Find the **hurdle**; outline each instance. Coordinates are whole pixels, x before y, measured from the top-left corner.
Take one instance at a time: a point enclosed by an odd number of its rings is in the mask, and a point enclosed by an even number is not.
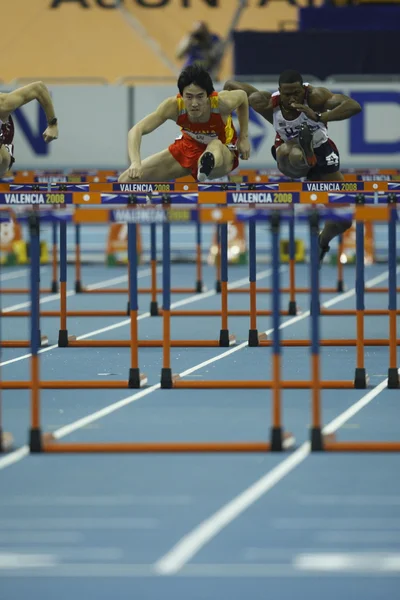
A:
[[[366,207],[359,207],[356,227],[357,241],[357,259],[363,258],[363,228],[365,219],[388,221],[389,259],[389,363],[387,385],[388,389],[400,389],[400,381],[397,357],[396,330],[397,332],[396,313],[397,300],[396,293],[396,230],[397,212],[395,199],[391,198],[387,207],[372,208]],[[326,451],[331,452],[400,452],[400,442],[394,441],[337,441],[335,434],[323,434],[320,388],[316,379],[312,399],[312,423],[310,439],[312,452]],[[359,344],[357,344],[357,365],[355,378],[361,385],[355,387],[362,387],[366,380],[366,375],[364,363],[363,344],[364,322],[363,324],[364,292],[363,261],[361,261],[361,266],[357,270],[357,329]],[[314,330],[315,351],[315,370],[319,368],[318,328]],[[313,321],[318,321],[318,314],[317,309],[312,317]],[[316,285],[313,296],[318,300],[318,289]],[[315,263],[314,271],[318,270]]]
[[[197,452],[201,453],[232,452],[270,452],[287,450],[294,446],[295,440],[291,434],[283,431],[281,423],[281,389],[279,383],[280,372],[279,345],[276,346],[275,371],[276,380],[273,395],[273,422],[270,433],[270,441],[250,442],[188,442],[172,443],[162,442],[136,443],[132,442],[122,443],[89,444],[81,443],[57,443],[51,433],[42,433],[40,414],[40,389],[57,388],[71,389],[77,382],[63,382],[63,386],[54,386],[52,382],[40,382],[39,371],[38,340],[36,327],[31,327],[31,380],[30,384],[31,396],[31,425],[29,435],[29,446],[32,453],[43,452],[47,453],[106,452],[134,452],[138,453],[161,452]],[[36,273],[38,254],[38,218],[35,213],[30,219],[30,226],[32,250],[31,277],[32,297],[39,298]],[[170,346],[170,333],[168,316],[170,280],[170,261],[165,261],[166,267],[163,271],[163,283],[165,310],[163,315],[165,348]],[[130,280],[131,326],[131,338],[137,337],[137,282],[133,272]],[[128,222],[128,248],[130,264],[135,264],[136,234],[137,223]],[[163,223],[163,243],[165,249],[170,247],[170,223]],[[89,217],[93,222],[93,211],[82,210],[75,214],[78,221]],[[165,372],[170,370],[168,353],[164,351],[163,360],[164,377],[169,375]],[[31,320],[32,325],[36,322],[38,307],[37,301],[32,303]],[[205,210],[205,217],[214,221],[210,210]],[[86,389],[88,382],[80,382],[79,388]],[[4,389],[17,389],[1,383],[0,387]],[[127,211],[131,221],[136,212]],[[163,207],[161,214],[165,215],[167,209]],[[228,217],[234,217],[231,210]],[[278,328],[276,335],[278,340],[279,332]],[[101,383],[98,387],[104,387]]]

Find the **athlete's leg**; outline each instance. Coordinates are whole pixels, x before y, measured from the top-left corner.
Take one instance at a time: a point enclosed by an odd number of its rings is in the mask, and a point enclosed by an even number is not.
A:
[[[319,236],[319,241],[321,249],[320,256],[321,261],[329,250],[329,244],[334,238],[348,230],[352,225],[352,220],[346,219],[338,220],[333,221],[329,220],[326,221],[324,227]],[[322,173],[317,176],[308,178],[311,181],[344,181],[344,175],[339,171],[331,173]]]
[[[190,170],[183,167],[177,162],[168,149],[166,149],[143,160],[142,163],[143,174],[141,178],[132,179],[130,178],[127,170],[121,174],[118,181],[121,183],[128,183],[134,181],[154,182],[159,181],[169,181],[190,174]]]
[[[2,145],[0,148],[0,177],[2,177],[6,174],[10,167],[12,160],[11,161],[11,156],[6,146]]]
[[[231,172],[234,164],[234,152],[231,150],[219,140],[214,140],[208,144],[206,150],[200,157],[198,163],[198,181],[204,181],[207,179],[216,179],[224,176]]]
[[[280,171],[286,176],[294,179],[298,179],[307,176],[309,169],[309,167],[306,162],[302,151],[298,144],[293,141],[287,142],[278,147],[276,155],[277,155],[277,164]]]

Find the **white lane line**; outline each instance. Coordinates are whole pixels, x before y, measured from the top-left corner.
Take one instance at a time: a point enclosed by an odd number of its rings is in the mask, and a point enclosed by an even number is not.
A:
[[[175,308],[197,302],[216,295],[218,294],[214,289],[206,292],[194,295],[175,302],[171,304],[171,308]],[[129,318],[117,323],[77,336],[76,340],[81,340],[95,336],[130,324],[130,318]],[[28,358],[32,355],[28,353],[21,356],[0,363],[0,367],[15,363]],[[228,285],[229,289],[233,289],[248,284],[248,277],[244,277]],[[271,275],[273,269],[268,269],[258,273],[257,280],[266,278]],[[55,344],[39,350],[39,354],[51,351],[58,348],[58,344]],[[150,312],[145,312],[138,317],[138,320],[142,320],[150,317]],[[76,293],[71,291],[71,295]]]
[[[120,283],[128,281],[128,275],[124,275],[104,280],[94,284],[90,284],[84,287],[89,290],[94,290],[100,288],[106,288],[111,287]],[[6,312],[16,311],[21,309],[30,307],[30,301],[27,301],[7,307],[3,307],[3,312],[8,313]],[[40,298],[40,304],[46,304],[60,299],[60,295],[61,294],[57,293]],[[151,275],[151,269],[146,269],[138,272],[138,278],[142,278]],[[66,292],[66,296],[69,297],[77,295],[75,291],[71,290]]]
[[[172,575],[178,572],[189,561],[207,544],[226,527],[265,494],[275,486],[311,454],[311,446],[309,442],[304,442],[296,451],[257,481],[179,540],[176,545],[156,562],[154,566],[156,573],[163,575]],[[380,394],[387,385],[387,378],[328,424],[323,430],[324,434],[333,433]]]
[[[4,273],[0,274],[0,281],[5,281],[17,279],[27,275],[29,273],[29,269],[21,269],[21,270]]]

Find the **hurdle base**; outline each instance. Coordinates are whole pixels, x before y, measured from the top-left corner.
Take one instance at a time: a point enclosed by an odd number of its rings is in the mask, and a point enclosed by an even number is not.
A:
[[[38,428],[31,428],[30,431],[29,440],[29,444],[30,452],[33,453],[38,453],[42,452],[42,439],[41,430]]]
[[[195,292],[198,293],[202,293],[203,291],[203,282],[200,280],[196,280],[195,287]]]
[[[289,316],[293,316],[297,315],[297,306],[296,301],[289,301],[288,310],[288,314]]]
[[[396,389],[400,387],[400,383],[399,372],[397,368],[389,368],[388,371],[388,383],[387,387],[390,389]]]
[[[160,312],[159,314],[158,302],[156,301],[151,301],[150,304],[150,316],[159,316]]]
[[[51,290],[50,288],[51,293],[58,293],[59,290],[58,283],[57,281],[53,281],[51,284]]]
[[[281,452],[283,449],[283,436],[282,427],[272,427],[271,430],[271,452]]]
[[[338,280],[337,283],[337,292],[343,292],[345,291],[345,287],[344,282],[343,280]]]
[[[221,281],[219,280],[218,279],[215,283],[215,289],[217,293],[221,293]]]
[[[126,312],[127,316],[130,316],[130,302],[128,300],[127,304],[127,307]]]
[[[259,337],[258,330],[256,329],[251,329],[250,331],[249,329],[248,340],[248,346],[251,347],[255,347],[259,345]]]
[[[324,450],[324,447],[322,431],[320,427],[312,427],[311,430],[311,451],[314,452],[319,452]]]
[[[75,283],[75,293],[83,293],[84,291],[84,289],[80,280],[76,280]]]
[[[219,341],[219,346],[222,347],[228,347],[235,344],[236,343],[236,339],[234,335],[230,335],[228,330],[222,330],[221,328],[220,332]]]
[[[173,379],[172,372],[171,368],[162,368],[161,373],[161,381],[160,381],[162,390],[163,389],[172,389],[173,385]]]
[[[60,328],[59,332],[58,341],[58,347],[68,347],[68,343],[70,339],[68,335],[68,330],[61,330]]]
[[[147,384],[148,379],[146,375],[140,373],[140,369],[138,368],[130,368],[129,370],[128,387],[131,388],[137,388],[135,389],[142,387]]]
[[[368,384],[368,377],[366,373],[366,369],[364,368],[356,368],[355,370],[354,385],[355,389],[366,389]]]

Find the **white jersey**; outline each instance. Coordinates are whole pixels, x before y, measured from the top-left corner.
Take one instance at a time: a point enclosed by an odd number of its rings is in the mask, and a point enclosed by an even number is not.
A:
[[[284,142],[286,142],[297,137],[302,124],[307,124],[312,132],[313,134],[313,142],[314,148],[317,148],[328,140],[328,135],[327,126],[321,122],[316,122],[308,118],[304,112],[301,112],[297,118],[293,120],[286,120],[282,113],[279,102],[280,93],[278,91],[272,94],[273,116],[273,125],[276,132]],[[304,104],[308,106],[306,93]],[[308,84],[303,84],[307,88]]]

